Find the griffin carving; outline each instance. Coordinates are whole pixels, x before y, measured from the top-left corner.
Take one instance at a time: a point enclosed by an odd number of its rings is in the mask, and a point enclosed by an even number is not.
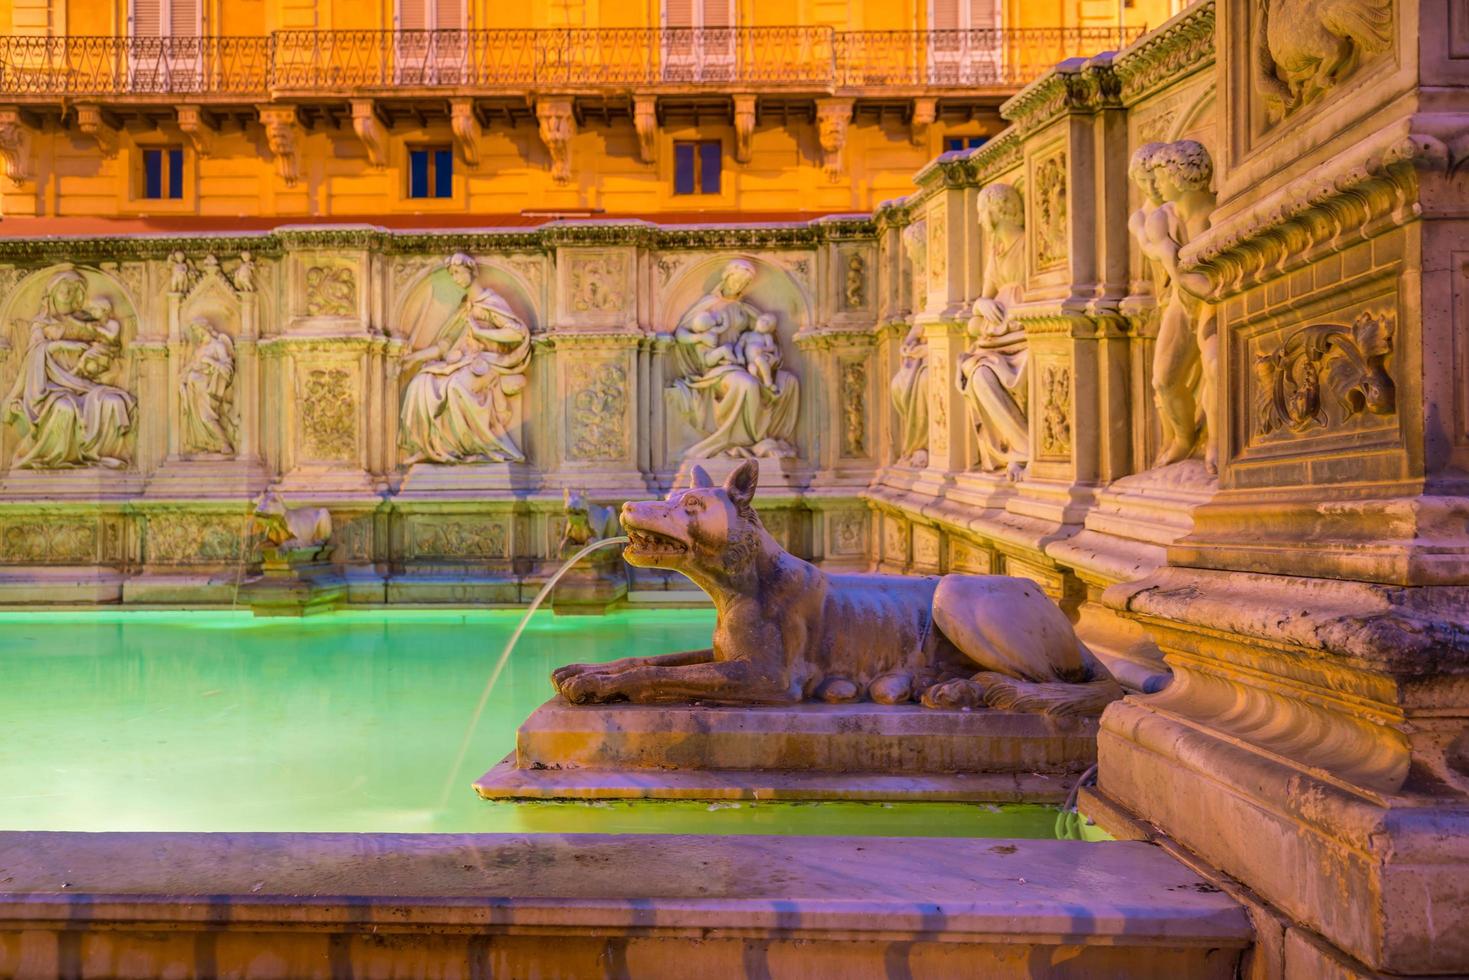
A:
[[[1386,51],[1391,46],[1393,31],[1392,0],[1259,0],[1259,15],[1256,36],[1257,62],[1257,88],[1265,98],[1270,122],[1276,122],[1328,91],[1355,68],[1361,58]]]

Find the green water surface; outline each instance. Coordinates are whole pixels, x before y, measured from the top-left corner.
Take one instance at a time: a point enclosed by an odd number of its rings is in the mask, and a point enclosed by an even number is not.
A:
[[[475,796],[471,782],[511,751],[518,723],[552,694],[548,676],[555,665],[706,647],[714,619],[710,610],[641,610],[598,617],[559,617],[539,612],[524,634],[488,703],[461,768],[449,772],[484,683],[521,614],[515,611],[344,611],[300,620],[259,619],[244,611],[0,613],[0,830],[890,834],[933,836],[1050,837],[1055,811],[1048,807],[921,804],[488,803]]]

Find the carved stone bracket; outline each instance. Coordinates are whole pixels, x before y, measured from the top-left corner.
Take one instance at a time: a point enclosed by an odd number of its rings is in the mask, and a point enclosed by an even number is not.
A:
[[[451,126],[457,150],[462,161],[469,167],[477,167],[479,160],[478,144],[482,136],[482,127],[476,112],[473,99],[467,98],[455,98],[450,100],[451,118]]]
[[[177,110],[177,125],[197,157],[208,157],[210,149],[210,138],[215,130],[208,115],[199,105],[178,105]]]
[[[17,106],[0,107],[0,171],[13,183],[17,185],[31,178],[30,163],[30,137]]]
[[[937,115],[937,99],[932,97],[915,97],[910,126],[910,140],[913,145],[920,146],[926,141],[930,125],[935,122]]]
[[[656,161],[657,116],[656,97],[652,95],[635,95],[634,100],[634,124],[638,139],[640,161],[650,164]]]
[[[852,98],[829,98],[817,100],[817,119],[823,169],[829,179],[834,181],[840,178],[844,170],[842,156],[848,126],[852,116],[853,102]]]
[[[299,127],[296,108],[292,106],[262,106],[259,110],[261,123],[265,131],[268,146],[275,159],[278,174],[288,186],[294,186],[299,178],[298,135]]]
[[[747,94],[737,94],[733,97],[734,105],[734,122],[736,137],[734,157],[737,163],[748,164],[752,156],[752,139],[756,121],[756,96]]]
[[[563,95],[539,98],[536,103],[536,113],[539,124],[539,134],[551,157],[551,174],[556,183],[570,182],[570,144],[575,132],[575,123],[571,98]]]
[[[79,104],[76,108],[77,127],[81,132],[94,140],[103,156],[110,159],[116,156],[119,144],[116,122],[97,105]]]
[[[374,101],[370,99],[353,99],[351,105],[353,128],[366,149],[370,165],[379,168],[386,166],[388,158],[388,131],[376,108]]]

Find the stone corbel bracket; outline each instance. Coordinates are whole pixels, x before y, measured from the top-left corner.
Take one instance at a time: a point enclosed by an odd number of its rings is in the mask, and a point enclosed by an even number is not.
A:
[[[657,101],[654,95],[635,95],[634,100],[634,124],[638,139],[640,161],[646,164],[654,163],[656,159],[657,117]]]
[[[0,170],[13,184],[18,185],[31,179],[30,158],[31,139],[19,108],[14,106],[0,107]]]
[[[79,104],[75,107],[77,127],[81,132],[95,141],[103,157],[110,159],[116,156],[119,146],[118,126],[116,120],[99,106],[91,104]]]
[[[202,107],[195,105],[178,105],[177,110],[177,125],[197,157],[202,158],[209,156],[211,148],[210,143],[215,127],[211,118]]]
[[[260,120],[265,132],[268,146],[275,159],[277,172],[287,186],[293,186],[299,181],[299,149],[300,127],[296,108],[292,106],[271,106],[259,107]]]
[[[352,99],[351,104],[352,122],[353,128],[366,150],[370,165],[375,168],[386,167],[388,160],[388,129],[374,101],[370,99]]]
[[[752,140],[756,122],[756,96],[748,94],[738,94],[733,97],[733,116],[736,138],[734,157],[739,164],[749,164],[752,158]]]
[[[910,142],[915,146],[922,146],[926,142],[929,128],[937,119],[937,99],[933,97],[917,97],[914,102],[910,125]]]
[[[850,98],[828,98],[817,100],[817,122],[823,169],[829,180],[837,181],[844,171],[843,160],[843,151],[848,128],[852,115],[854,100]]]
[[[575,124],[572,99],[566,96],[549,96],[538,98],[535,109],[539,125],[539,134],[551,157],[551,177],[558,183],[567,183],[571,180],[570,144],[575,133]]]
[[[479,142],[484,132],[472,98],[454,98],[450,100],[451,126],[456,148],[463,163],[469,167],[476,167],[479,162]]]
[[[1219,221],[1180,251],[1183,269],[1207,274],[1216,301],[1242,291],[1259,279],[1281,275],[1319,259],[1323,252],[1334,252],[1417,217],[1421,210],[1418,200],[1419,170],[1449,172],[1450,149],[1436,137],[1393,129],[1377,133],[1318,167],[1309,177],[1298,179]]]

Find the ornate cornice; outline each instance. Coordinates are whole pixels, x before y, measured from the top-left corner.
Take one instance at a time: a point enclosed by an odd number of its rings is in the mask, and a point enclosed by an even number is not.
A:
[[[970,162],[974,172],[976,182],[982,185],[990,182],[1006,172],[1020,166],[1023,160],[1024,142],[1021,132],[1012,127],[986,142],[983,146],[971,152]]]
[[[1121,107],[1121,82],[1113,67],[1113,53],[1105,52],[1089,59],[1072,58],[1058,64],[1053,70],[1027,86],[1001,106],[1000,113],[1020,135],[1032,133],[1067,113],[1094,113],[1103,109]]]
[[[1449,171],[1451,150],[1439,137],[1409,131],[1410,120],[1378,133],[1247,207],[1221,220],[1182,249],[1180,258],[1185,270],[1207,274],[1216,300],[1232,295],[1263,279],[1273,278],[1318,259],[1324,251],[1337,251],[1419,216],[1418,169]]]
[[[1213,64],[1215,59],[1215,0],[1207,0],[1189,7],[1156,30],[1150,32],[1114,56],[1112,68],[1120,80],[1122,102],[1130,106],[1159,90],[1174,85],[1189,74]]]

